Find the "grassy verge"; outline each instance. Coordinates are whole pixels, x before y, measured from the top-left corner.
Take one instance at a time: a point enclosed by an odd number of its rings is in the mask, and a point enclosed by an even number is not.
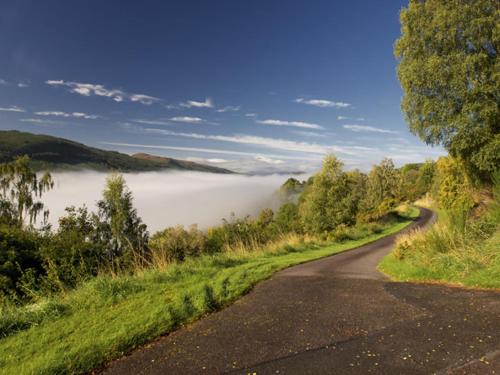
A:
[[[368,243],[401,230],[410,223],[410,218],[386,226],[383,230],[360,239],[322,246],[291,237],[287,242],[266,251],[232,253],[200,257],[169,266],[166,270],[148,270],[132,276],[99,277],[66,294],[22,308],[4,308],[0,318],[0,330],[4,336],[0,341],[0,374],[50,374],[87,372],[160,335],[167,333],[212,311],[222,308],[247,292],[258,282],[269,277],[277,271],[293,265],[345,251]],[[414,217],[419,213],[411,208],[406,215]]]
[[[394,251],[383,259],[378,268],[394,280],[403,281],[428,282],[440,282],[478,288],[500,288],[500,239],[499,212],[498,207],[493,207],[482,217],[478,219],[468,219],[465,223],[449,213],[440,210],[438,221],[427,232],[418,231],[400,236]]]

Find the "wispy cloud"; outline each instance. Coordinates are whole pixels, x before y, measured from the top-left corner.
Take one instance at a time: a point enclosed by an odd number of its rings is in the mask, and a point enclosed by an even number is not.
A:
[[[152,96],[141,94],[131,94],[130,96],[130,100],[133,102],[138,102],[142,104],[149,105],[159,101],[161,99]]]
[[[122,102],[126,100],[133,102],[138,102],[142,104],[150,105],[161,100],[160,99],[152,96],[141,94],[131,94],[119,89],[107,89],[104,85],[98,84],[82,83],[70,81],[58,80],[47,80],[45,84],[55,87],[61,86],[68,87],[70,92],[85,96],[92,96],[92,95],[110,98],[117,102]]]
[[[24,109],[17,106],[11,106],[9,107],[0,107],[0,111],[7,112],[27,112]]]
[[[227,107],[220,108],[215,111],[221,113],[230,112],[234,112],[239,111],[241,107],[239,106],[225,106]]]
[[[337,120],[348,120],[361,121],[365,121],[365,118],[361,117],[356,118],[343,116],[339,116],[338,115]]]
[[[0,79],[0,85],[7,85],[8,84],[6,80],[4,79]]]
[[[29,123],[40,124],[59,125],[64,124],[63,122],[45,119],[33,118],[24,118],[19,120],[19,121]]]
[[[315,132],[309,131],[302,131],[298,130],[296,131],[292,131],[292,133],[303,137],[311,137],[322,138],[326,138],[328,134]]]
[[[329,153],[338,153],[352,155],[357,155],[361,152],[370,152],[376,150],[372,148],[359,146],[342,146],[332,145],[330,146],[312,143],[275,138],[271,138],[249,135],[235,135],[231,136],[221,135],[214,135],[191,133],[174,132],[169,130],[151,128],[147,128],[142,130],[147,133],[190,138],[192,139],[207,140],[244,144],[282,150],[323,155]]]
[[[324,108],[329,108],[333,107],[340,108],[345,108],[351,106],[351,104],[343,102],[337,102],[329,100],[323,99],[312,99],[298,98],[294,100],[296,103],[300,103],[314,106]]]
[[[101,144],[116,146],[139,148],[150,149],[170,150],[179,151],[185,151],[216,154],[227,155],[252,156],[250,157],[262,156],[261,153],[227,150],[223,149],[204,148],[194,147],[169,146],[163,145],[154,145],[142,144],[126,143],[110,142],[102,141]],[[269,157],[274,157],[284,159],[297,160],[312,160],[300,156],[279,155],[273,154],[264,154]],[[313,160],[321,160],[321,158],[314,158]]]
[[[323,129],[323,127],[317,124],[299,121],[288,121],[272,119],[269,119],[265,120],[257,120],[256,123],[264,125],[279,126],[286,126],[303,128],[312,129]]]
[[[132,121],[136,123],[144,124],[149,125],[171,125],[171,123],[163,120],[155,120],[137,119],[133,119]]]
[[[172,121],[184,123],[195,124],[200,124],[204,122],[206,120],[202,120],[204,119],[198,117],[182,116],[176,116],[178,117],[173,117],[169,119]]]
[[[257,114],[255,113],[247,113],[243,116],[248,117],[257,117]]]
[[[270,158],[262,155],[259,155],[255,157],[255,160],[259,161],[266,164],[271,164],[275,165],[282,164],[285,162],[283,160]]]
[[[206,98],[203,102],[191,100],[188,101],[180,104],[182,107],[189,108],[213,108],[214,106],[213,102],[210,98]]]
[[[22,88],[26,88],[30,86],[29,82],[24,81],[22,82],[17,83],[17,87]]]
[[[69,113],[60,111],[38,111],[40,112],[36,112],[33,114],[40,116],[53,116],[58,117],[73,118],[94,119],[100,118],[100,116],[96,115],[91,115],[81,112],[73,112]]]
[[[210,158],[205,160],[208,162],[211,163],[219,164],[228,162],[228,160],[219,158]]]
[[[361,125],[343,125],[344,128],[350,130],[354,132],[368,132],[385,133],[396,134],[399,132],[390,130],[375,127],[371,126]]]

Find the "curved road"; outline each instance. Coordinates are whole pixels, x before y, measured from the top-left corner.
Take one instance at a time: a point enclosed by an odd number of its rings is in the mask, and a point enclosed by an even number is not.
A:
[[[376,270],[376,264],[392,249],[395,234],[354,250],[293,267],[275,274],[272,278],[257,285],[253,291],[227,308],[158,340],[124,358],[110,363],[104,372],[111,374],[372,374],[500,374],[500,292],[469,290],[444,286],[391,282]],[[422,209],[421,217],[410,226],[426,227],[434,218],[432,211]]]

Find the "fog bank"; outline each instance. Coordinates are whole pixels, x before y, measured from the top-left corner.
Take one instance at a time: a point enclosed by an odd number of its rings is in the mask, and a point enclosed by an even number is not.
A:
[[[134,205],[151,232],[170,226],[197,224],[202,228],[220,224],[222,218],[228,218],[232,211],[239,217],[256,214],[263,208],[273,205],[272,195],[288,177],[284,175],[258,176],[229,175],[194,172],[146,172],[144,173],[127,173],[123,175],[134,197]],[[96,211],[96,201],[100,199],[105,185],[106,173],[86,171],[82,172],[57,172],[52,174],[55,181],[55,188],[44,195],[43,200],[50,212],[49,221],[56,227],[59,216],[64,215],[64,209],[70,205],[79,206],[85,204],[92,211]]]

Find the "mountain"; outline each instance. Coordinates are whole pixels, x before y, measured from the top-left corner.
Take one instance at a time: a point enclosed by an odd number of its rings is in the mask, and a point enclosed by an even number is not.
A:
[[[75,169],[116,170],[124,172],[153,171],[169,169],[176,170],[196,171],[228,174],[233,172],[226,169],[180,160],[146,154],[136,154],[132,156],[114,151],[109,151],[91,147],[66,139],[50,136],[17,131],[0,131],[0,162],[8,162],[14,160],[17,156],[28,155],[31,159],[34,169]]]

